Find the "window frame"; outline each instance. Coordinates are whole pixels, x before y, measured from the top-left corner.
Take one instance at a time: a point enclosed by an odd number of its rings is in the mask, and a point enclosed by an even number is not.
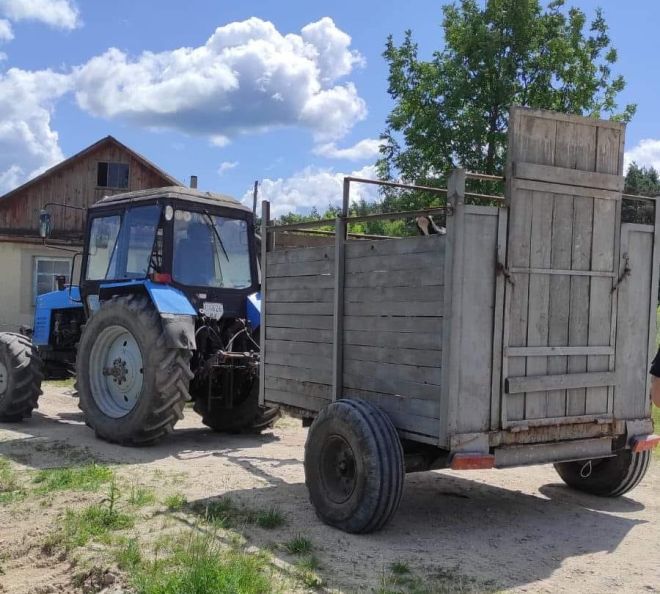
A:
[[[96,173],[97,179],[96,187],[99,188],[115,189],[128,190],[130,185],[130,164],[116,161],[98,161]],[[126,185],[110,185],[111,176],[110,175],[111,166],[120,166],[126,168]],[[105,185],[99,183],[100,179],[100,169],[102,165],[105,165]]]
[[[54,291],[57,287],[55,286],[49,291],[42,293],[38,293],[38,278],[40,274],[44,275],[48,273],[39,273],[38,269],[40,262],[67,262],[69,266],[69,271],[66,276],[69,283],[71,282],[73,261],[72,258],[53,256],[34,256],[33,259],[32,282],[33,305],[36,305],[37,298],[41,295]],[[55,278],[53,274],[53,283]]]

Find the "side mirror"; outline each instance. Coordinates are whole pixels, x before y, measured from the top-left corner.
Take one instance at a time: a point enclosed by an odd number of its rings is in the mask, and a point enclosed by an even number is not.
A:
[[[51,215],[46,209],[41,209],[39,216],[39,233],[41,238],[45,240],[50,237],[52,226]]]

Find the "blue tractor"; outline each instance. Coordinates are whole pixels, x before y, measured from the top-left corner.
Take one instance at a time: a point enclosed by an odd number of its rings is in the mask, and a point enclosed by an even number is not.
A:
[[[258,405],[260,299],[256,236],[252,211],[231,198],[179,186],[126,193],[108,197],[89,208],[79,286],[67,286],[38,298],[31,339],[22,334],[0,333],[0,419],[15,421],[28,417],[37,405],[44,371],[52,376],[75,372],[79,404],[88,425],[103,439],[126,445],[151,444],[168,434],[183,415],[184,404],[190,400],[206,425],[220,432],[258,431],[272,425],[280,411],[263,408]],[[40,219],[42,237],[49,236],[51,215],[43,210]]]

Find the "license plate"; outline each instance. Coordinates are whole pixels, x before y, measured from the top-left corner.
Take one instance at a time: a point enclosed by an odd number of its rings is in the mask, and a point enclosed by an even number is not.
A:
[[[204,302],[203,307],[199,312],[212,319],[217,320],[221,319],[224,312],[224,308],[222,303],[208,302]]]

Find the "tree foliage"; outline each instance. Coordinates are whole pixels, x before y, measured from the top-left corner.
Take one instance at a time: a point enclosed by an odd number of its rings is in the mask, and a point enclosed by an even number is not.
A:
[[[459,165],[469,170],[498,174],[502,173],[505,157],[509,106],[514,104],[596,117],[612,117],[627,122],[635,112],[635,105],[628,105],[618,112],[616,98],[625,86],[624,78],[611,72],[618,55],[610,43],[607,25],[601,11],[597,10],[591,22],[580,8],[565,7],[565,0],[552,0],[544,8],[539,0],[486,0],[484,8],[478,0],[461,0],[443,7],[444,49],[436,51],[429,61],[421,60],[411,31],[406,31],[402,45],[396,46],[392,36],[388,38],[384,55],[389,65],[389,93],[395,102],[382,137],[384,144],[378,166],[381,177],[388,180],[397,177],[420,184],[434,184],[449,169]],[[408,202],[425,203],[425,198],[408,198]]]
[[[640,167],[634,161],[628,168],[625,179],[624,193],[639,196],[660,196],[660,176],[657,170],[652,167]],[[624,222],[628,222],[648,224],[654,224],[654,205],[652,201],[624,199],[622,206],[622,215]]]

